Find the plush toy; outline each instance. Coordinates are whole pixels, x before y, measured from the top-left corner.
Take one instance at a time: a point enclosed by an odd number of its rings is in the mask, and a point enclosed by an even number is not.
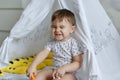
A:
[[[29,57],[23,58],[15,59],[9,62],[10,63],[7,67],[3,68],[2,69],[1,73],[4,72],[6,72],[16,74],[25,74],[26,72],[26,70],[33,60],[35,56],[31,56]],[[35,68],[38,70],[40,70],[46,67],[47,66],[52,66],[53,65],[52,54],[51,52],[50,52],[46,59]]]
[[[16,67],[12,69],[11,73],[16,74],[25,74],[28,67],[29,66],[18,66],[20,67]]]
[[[6,72],[16,74],[22,74],[26,73],[26,68],[27,70],[28,66],[25,66],[13,67],[8,66],[6,69],[5,67],[3,71]]]
[[[32,62],[33,61],[35,56],[31,56],[24,59],[28,61],[28,62]]]
[[[5,72],[17,74],[21,74],[25,73],[25,72],[28,67],[29,66],[18,66],[14,65],[10,65],[4,68],[2,68],[2,71]]]
[[[3,72],[0,70],[0,77],[4,76]]]
[[[13,65],[10,65],[2,69],[3,72],[6,72],[16,74],[25,74],[28,67],[29,66],[19,66],[15,67],[17,66],[14,67]],[[35,68],[38,70],[40,70],[46,67],[47,66],[43,63],[41,63]]]
[[[47,66],[43,63],[40,63],[37,67],[37,68],[35,69],[40,70],[46,67]]]
[[[25,59],[20,59],[16,60],[16,59],[9,62],[11,66],[15,67],[22,66],[28,66],[32,63],[30,62]]]
[[[10,71],[14,68],[10,66],[8,66],[6,67],[1,69],[3,73],[4,72],[12,72]]]
[[[50,52],[47,57],[47,59],[52,59],[53,55],[52,52]]]
[[[51,59],[46,59],[42,62],[47,66],[52,66],[53,64],[53,60]]]

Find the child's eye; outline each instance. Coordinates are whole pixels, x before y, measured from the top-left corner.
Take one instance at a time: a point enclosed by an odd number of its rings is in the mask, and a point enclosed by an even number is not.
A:
[[[60,26],[61,29],[65,28],[63,27],[65,26]]]
[[[58,28],[56,26],[52,25],[51,28]]]

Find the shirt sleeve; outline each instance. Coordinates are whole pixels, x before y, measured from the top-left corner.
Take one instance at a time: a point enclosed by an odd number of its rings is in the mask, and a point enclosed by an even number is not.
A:
[[[51,42],[48,42],[45,46],[44,48],[49,50],[50,52],[52,47],[52,46]]]
[[[71,51],[73,56],[75,56],[82,53],[80,49],[79,44],[77,41],[73,41],[72,44],[72,51]]]

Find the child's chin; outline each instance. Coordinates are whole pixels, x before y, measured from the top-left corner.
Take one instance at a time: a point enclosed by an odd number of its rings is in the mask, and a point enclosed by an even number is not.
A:
[[[57,41],[62,41],[64,40],[60,38],[56,38]]]

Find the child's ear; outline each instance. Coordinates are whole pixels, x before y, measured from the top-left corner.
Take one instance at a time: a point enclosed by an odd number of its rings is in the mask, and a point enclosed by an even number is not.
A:
[[[75,31],[76,26],[72,26],[71,34],[72,33]]]

